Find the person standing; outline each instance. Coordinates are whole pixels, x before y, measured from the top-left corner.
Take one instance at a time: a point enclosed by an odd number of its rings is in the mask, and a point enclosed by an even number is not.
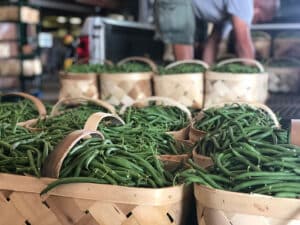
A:
[[[203,60],[210,64],[214,63],[217,54],[220,41],[224,31],[233,29],[237,56],[241,58],[248,58],[253,59],[255,55],[251,37],[251,24],[271,20],[280,4],[279,0],[156,0],[155,5],[155,18],[158,36],[167,44],[172,44],[176,59],[181,60],[190,59],[194,58],[194,50],[193,46],[195,33],[198,26],[196,22],[200,20],[213,23],[213,29],[205,44],[203,52]]]

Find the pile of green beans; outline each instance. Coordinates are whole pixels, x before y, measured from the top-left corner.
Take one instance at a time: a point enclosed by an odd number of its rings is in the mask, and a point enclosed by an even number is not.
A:
[[[213,188],[237,192],[263,194],[277,197],[296,198],[300,197],[300,186],[299,182],[300,178],[300,147],[289,144],[271,144],[264,141],[250,140],[249,144],[247,143],[239,143],[234,145],[222,152],[213,155],[214,165],[206,170],[202,169],[193,162],[189,161],[191,168],[177,174],[175,182],[180,178],[186,183],[196,183],[208,186]]]
[[[64,111],[60,115],[52,117],[49,117],[45,119],[40,119],[35,126],[35,128],[39,128],[47,132],[53,134],[54,133],[62,132],[62,134],[66,134],[65,132],[69,133],[71,131],[82,129],[86,121],[89,117],[91,115],[94,113],[99,112],[107,112],[109,111],[105,108],[91,103],[85,103],[87,104],[80,105],[73,108],[69,108],[61,109]]]
[[[258,126],[274,127],[274,122],[267,112],[261,109],[252,107],[248,105],[242,104],[228,104],[223,107],[219,108],[215,108],[213,107],[203,111],[204,115],[202,119],[197,121],[194,125],[195,129],[201,130],[205,132],[213,132],[231,126],[245,127]]]
[[[115,143],[124,146],[130,146],[134,147],[137,153],[144,152],[150,152],[154,154],[161,155],[179,155],[189,153],[192,151],[192,148],[181,143],[175,140],[173,136],[162,131],[156,128],[147,128],[140,125],[136,126],[132,126],[130,123],[125,125],[119,126],[113,126],[107,127],[103,124],[99,126],[98,130],[104,134],[105,138],[111,140]]]
[[[225,129],[221,129],[217,131],[206,134],[203,139],[200,140],[197,144],[197,153],[208,156],[215,153],[220,152],[234,144],[241,142],[247,143],[251,140],[264,141],[274,144],[284,144],[288,143],[288,133],[286,130],[274,128],[260,126],[256,126],[246,127],[245,128],[236,126],[230,126]]]
[[[0,123],[14,123],[23,122],[32,119],[37,118],[39,115],[38,111],[34,105],[30,100],[21,100],[17,102],[1,102],[0,100]]]
[[[294,58],[287,58],[285,59],[273,59],[268,65],[268,66],[273,67],[279,67],[277,68],[284,67],[300,67],[300,61]]]
[[[228,64],[220,66],[216,66],[212,67],[212,71],[223,73],[227,73],[242,74],[256,74],[261,73],[260,69],[256,67],[248,65],[244,65],[239,63],[232,63]]]
[[[77,65],[73,65],[66,70],[66,72],[73,73],[73,74],[88,73],[100,73],[104,71],[108,68],[108,65],[95,64],[79,64]]]
[[[251,32],[252,39],[253,38],[264,38],[268,39],[268,35],[264,32],[258,31],[255,31]]]
[[[48,155],[54,148],[66,135],[75,130],[83,129],[84,124],[90,115],[96,112],[102,111],[107,112],[107,110],[102,107],[91,104],[86,104],[73,109],[66,110],[63,114],[55,117],[51,117],[44,119],[40,119],[35,126],[35,128],[39,128],[40,132],[30,132],[24,128],[16,125],[16,123],[0,123],[1,140],[0,151],[2,150],[0,157],[3,159],[3,165],[0,169],[1,172],[7,172],[20,175],[29,174],[34,175],[39,177],[42,165]]]
[[[270,116],[266,112],[261,109],[254,108],[250,106],[234,104],[235,105],[226,105],[221,108],[212,108],[204,111],[204,117],[195,123],[195,127],[206,132],[206,134],[197,144],[197,153],[208,156],[215,153],[221,152],[233,144],[240,142],[248,143],[250,139],[261,141],[261,140],[276,144],[288,143],[288,131],[274,127],[274,122]]]
[[[152,69],[147,65],[142,63],[134,62],[128,62],[128,63],[121,65],[102,65],[98,64],[94,65],[86,64],[78,65],[74,65],[67,69],[66,72],[77,74],[84,73],[106,73],[110,74],[119,73],[126,73],[145,72],[150,72]]]
[[[42,193],[45,193],[59,185],[69,183],[81,183],[79,182],[106,184],[117,185],[132,187],[148,187],[155,188],[169,186],[172,184],[173,176],[170,172],[164,170],[162,161],[158,160],[157,155],[150,152],[137,152],[135,148],[129,145],[126,146],[114,143],[110,140],[100,140],[96,138],[92,138],[87,140],[82,141],[71,149],[63,164],[60,174],[60,179],[48,186]]]
[[[148,65],[143,63],[133,62],[129,62],[121,65],[109,66],[108,65],[105,69],[104,73],[108,73],[112,74],[117,73],[135,73],[144,72],[148,72],[152,71],[151,67]]]
[[[40,173],[42,164],[48,155],[49,152],[53,147],[50,142],[50,137],[47,137],[44,132],[36,133],[31,133],[26,129],[15,124],[1,123],[0,124],[0,172],[10,173],[17,174],[21,175],[28,174],[40,177]]]
[[[124,121],[127,123],[131,123],[135,126],[141,125],[145,128],[156,128],[162,131],[177,131],[188,126],[189,125],[189,121],[188,117],[185,112],[178,108],[173,106],[151,105],[146,107],[141,108],[131,107],[128,108],[123,116]]]
[[[300,36],[300,32],[298,31],[290,31],[288,32],[283,32],[277,35],[276,38],[288,38],[286,39],[293,38],[299,38]]]
[[[187,74],[194,73],[202,73],[206,70],[205,69],[202,65],[194,64],[182,64],[169,69],[163,68],[165,67],[160,67],[158,71],[158,74],[161,75],[167,75],[180,74],[184,74],[189,73]]]

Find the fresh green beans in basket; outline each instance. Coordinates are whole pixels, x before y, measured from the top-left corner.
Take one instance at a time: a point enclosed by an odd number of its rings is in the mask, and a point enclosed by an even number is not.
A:
[[[165,67],[160,67],[158,71],[159,75],[163,75],[178,74],[183,74],[198,73],[202,73],[206,70],[202,65],[196,64],[182,64],[175,67],[173,67],[169,69],[163,68]]]
[[[60,179],[48,186],[42,193],[45,193],[59,185],[69,183],[77,183],[84,182],[117,185],[132,187],[151,187],[153,188],[169,186],[172,184],[173,176],[170,172],[164,170],[162,162],[152,153],[152,150],[137,153],[135,147],[128,145],[122,145],[113,143],[111,140],[101,140],[94,138],[92,138],[81,142],[73,147],[64,161],[60,175]]]
[[[29,100],[21,100],[17,102],[1,102],[1,99],[0,102],[0,123],[14,123],[23,122],[31,119],[36,118],[40,115],[39,114],[36,108],[33,103]]]
[[[220,66],[215,66],[210,70],[217,72],[225,73],[242,74],[256,74],[261,73],[260,69],[256,67],[250,65],[246,65],[238,63],[231,63],[229,64],[228,64]]]
[[[46,137],[46,133],[43,132],[39,133],[31,133],[26,129],[22,127],[15,124],[0,123],[0,172],[2,172],[22,175],[27,174],[34,175],[38,177],[40,176],[40,171],[43,161],[47,158],[48,154],[53,148],[50,142],[50,138],[55,138],[54,136],[50,137]]]
[[[64,131],[68,133],[68,132],[80,129],[82,129],[86,121],[91,114],[98,112],[108,112],[108,110],[103,107],[91,103],[87,103],[74,107],[76,108],[72,108],[68,107],[63,109],[63,113],[57,116],[49,117],[45,119],[40,119],[35,126],[35,128],[39,128],[43,130],[52,133],[50,132],[54,132],[62,131],[64,134]]]
[[[209,156],[212,154],[223,151],[232,145],[241,142],[248,143],[249,140],[264,141],[274,144],[284,144],[288,143],[288,132],[285,130],[264,126],[250,126],[248,127],[236,126],[232,125],[234,126],[229,126],[225,128],[219,129],[214,132],[207,133],[197,144],[197,152],[202,155]]]
[[[149,72],[152,70],[150,66],[146,64],[137,62],[128,62],[126,63],[121,65],[111,66],[107,66],[103,72],[106,73],[112,74],[117,73],[130,73]]]
[[[158,129],[162,131],[176,131],[184,128],[189,125],[189,120],[185,112],[178,108],[173,106],[151,105],[146,107],[140,108],[132,107],[128,107],[123,117],[126,123],[131,123],[135,126],[139,125],[145,128],[149,127]]]
[[[219,108],[212,107],[207,110],[203,111],[204,115],[202,119],[198,120],[194,125],[195,128],[206,132],[210,132],[231,126],[247,127],[252,126],[264,126],[271,127],[275,126],[273,119],[269,114],[262,109],[252,107],[248,105],[244,104],[228,104],[223,107]]]
[[[276,197],[297,198],[300,196],[300,187],[299,183],[300,179],[300,147],[288,144],[278,144],[276,145],[263,141],[250,140],[250,144],[246,143],[239,143],[234,145],[222,152],[213,155],[214,165],[206,171],[201,168],[192,161],[189,161],[191,168],[182,172],[178,173],[174,182],[178,182],[178,179],[187,183],[195,183],[205,185],[213,188],[237,192],[262,194],[271,195]]]
[[[120,126],[111,126],[107,127],[104,123],[97,128],[104,134],[106,139],[110,139],[115,143],[122,145],[129,145],[134,147],[136,153],[144,152],[149,150],[153,153],[159,155],[179,155],[183,154],[190,153],[192,149],[186,146],[175,140],[173,136],[162,131],[154,127],[145,127],[141,125],[135,126],[128,124]]]

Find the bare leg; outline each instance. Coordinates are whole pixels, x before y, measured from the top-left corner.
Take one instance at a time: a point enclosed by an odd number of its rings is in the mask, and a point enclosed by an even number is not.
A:
[[[177,60],[189,60],[194,58],[194,50],[192,45],[175,44],[174,46],[173,46],[176,59]]]

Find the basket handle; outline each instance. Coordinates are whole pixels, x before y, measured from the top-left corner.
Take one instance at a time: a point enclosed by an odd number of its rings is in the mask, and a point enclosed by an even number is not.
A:
[[[143,57],[129,57],[127,58],[126,58],[117,63],[118,67],[119,66],[131,61],[139,61],[145,63],[151,68],[153,72],[157,72],[157,67],[155,63],[150,59]]]
[[[13,96],[22,97],[22,98],[30,100],[35,106],[39,114],[39,116],[43,116],[42,117],[47,115],[47,111],[42,101],[35,97],[29,94],[21,92],[13,92],[11,93],[10,93],[2,95],[3,96]]]
[[[300,132],[300,120],[298,119],[293,119],[291,122],[290,140],[291,144],[293,144],[299,146],[300,146],[300,137],[299,139],[300,135],[299,136]]]
[[[180,109],[184,112],[185,112],[188,117],[188,118],[191,122],[192,118],[192,117],[191,113],[187,107],[181,104],[174,100],[169,98],[156,96],[151,96],[153,97],[150,97],[138,100],[135,101],[130,104],[125,105],[121,108],[120,113],[121,115],[124,114],[127,108],[140,103],[147,103],[151,101],[158,101],[162,102],[165,105],[174,106]]]
[[[58,178],[59,176],[62,165],[70,150],[81,140],[85,138],[96,137],[97,137],[102,140],[104,140],[104,138],[103,134],[97,131],[78,130],[69,134],[55,147],[54,151],[52,151],[45,161],[45,163],[42,172],[43,176],[54,178]]]
[[[254,65],[259,69],[261,73],[265,72],[265,70],[262,64],[259,62],[253,59],[241,58],[233,58],[235,59],[231,59],[225,60],[217,64],[218,67],[221,66],[232,63],[239,62],[243,62],[250,63]]]
[[[119,116],[111,114],[99,112],[100,113],[95,113],[90,116],[87,120],[84,127],[84,130],[90,130],[97,131],[97,129],[102,120],[106,118],[110,118],[114,119],[111,121],[115,124],[125,125],[125,123]]]
[[[222,107],[227,104],[244,104],[257,108],[261,109],[269,114],[274,123],[275,127],[280,128],[281,126],[276,115],[275,114],[269,107],[263,104],[254,102],[242,102],[238,101],[240,102],[225,102],[218,104],[212,105],[208,107],[203,109],[203,111],[204,111],[210,108],[217,108]]]
[[[110,60],[106,59],[105,61],[104,59],[104,65],[114,66],[113,65],[115,64]]]
[[[197,64],[202,66],[206,69],[210,68],[209,67],[209,65],[203,61],[199,60],[181,60],[183,61],[179,61],[169,64],[170,65],[166,66],[166,69],[170,69],[177,66],[184,64]]]
[[[75,104],[81,104],[85,102],[91,102],[95,104],[96,105],[101,106],[107,109],[110,113],[115,114],[116,114],[116,111],[114,107],[108,103],[104,101],[95,99],[83,98],[83,97],[81,98],[68,98],[62,99],[55,104],[52,109],[50,116],[56,116],[62,113],[61,111],[60,113],[60,108],[64,105],[69,105],[70,103]]]

